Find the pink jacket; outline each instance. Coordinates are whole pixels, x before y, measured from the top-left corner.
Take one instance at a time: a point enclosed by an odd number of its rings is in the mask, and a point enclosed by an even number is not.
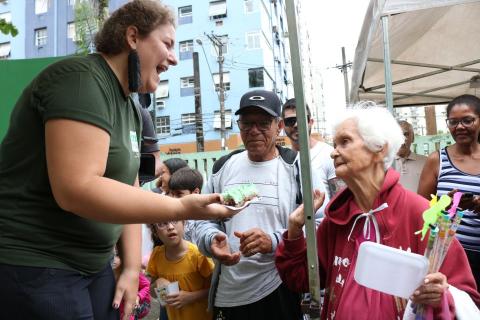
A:
[[[144,306],[141,312],[137,315],[139,319],[143,318],[149,313],[150,309],[150,282],[142,272],[139,275],[139,286],[138,290],[139,302],[139,306],[145,305]],[[123,309],[124,307],[123,302],[123,300],[120,306],[120,310],[121,320],[123,317]],[[133,315],[128,319],[133,320],[134,320],[134,316]]]
[[[357,206],[349,189],[345,189],[334,197],[327,206],[324,220],[317,230],[317,241],[321,286],[327,288],[322,313],[322,319],[353,319],[357,320],[394,319],[403,315],[404,310],[394,297],[361,286],[353,280],[358,246],[358,240],[363,234],[364,219],[360,219],[355,226],[349,242],[347,239],[350,233],[356,217],[363,212]],[[420,236],[413,234],[423,226],[422,212],[429,206],[427,200],[403,187],[398,183],[399,174],[390,168],[387,173],[382,187],[372,207],[376,208],[386,202],[389,207],[376,213],[380,235],[380,243],[405,250],[410,248],[412,252],[424,254],[427,238],[422,242]],[[282,279],[288,287],[297,292],[308,292],[308,280],[305,238],[288,240],[285,233],[283,241],[276,249],[276,265]],[[450,248],[440,271],[447,276],[448,283],[468,293],[478,306],[480,299],[464,250],[455,238]],[[451,318],[454,318],[455,307],[451,294],[447,293]],[[440,310],[435,310],[437,317]]]

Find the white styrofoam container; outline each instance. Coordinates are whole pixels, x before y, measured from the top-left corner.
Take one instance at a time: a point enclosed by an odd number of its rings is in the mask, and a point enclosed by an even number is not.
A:
[[[360,245],[354,275],[355,280],[361,285],[381,292],[408,299],[424,280],[428,270],[428,259],[421,255],[394,248],[373,242],[365,241]]]

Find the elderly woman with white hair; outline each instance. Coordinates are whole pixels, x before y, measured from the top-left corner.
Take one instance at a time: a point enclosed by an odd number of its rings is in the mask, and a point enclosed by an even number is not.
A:
[[[422,214],[429,206],[427,200],[399,185],[399,174],[390,167],[404,139],[401,129],[391,114],[383,108],[373,107],[366,109],[354,108],[348,111],[335,127],[333,159],[337,177],[343,180],[347,187],[336,195],[326,207],[325,218],[317,230],[317,241],[321,284],[326,290],[321,319],[401,319],[405,313],[406,301],[359,285],[353,277],[360,243],[367,241],[375,241],[384,245],[423,254],[426,246],[426,240],[422,242],[420,236],[413,234],[423,226]],[[427,275],[423,284],[414,292],[412,302],[433,306],[435,319],[441,319],[440,314],[454,317],[455,303],[448,286],[454,286],[468,295],[478,304],[480,300],[466,256],[458,241],[454,240],[443,265],[439,272]],[[293,291],[308,292],[308,278],[306,252],[306,242],[303,235],[304,216],[302,206],[290,214],[288,230],[283,234],[283,241],[276,251],[276,265],[282,279]],[[315,191],[315,208],[323,203],[323,195]]]

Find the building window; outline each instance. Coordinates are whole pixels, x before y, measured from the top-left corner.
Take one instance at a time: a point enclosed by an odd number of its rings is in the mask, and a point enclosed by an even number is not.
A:
[[[49,0],[35,0],[35,14],[37,15],[45,13],[48,11]]]
[[[165,108],[165,103],[164,99],[169,97],[169,91],[168,80],[161,80],[159,84],[155,93],[155,105],[158,111]]]
[[[169,84],[168,80],[161,80],[159,84],[155,93],[155,95],[156,99],[161,98],[168,98],[169,96]]]
[[[192,18],[192,7],[191,5],[189,6],[179,7],[178,10],[178,23],[179,25],[183,24],[192,23],[193,19]]]
[[[229,110],[225,110],[225,128],[230,129],[232,128],[232,110],[228,109]],[[214,121],[213,125],[214,129],[221,129],[221,122],[220,111],[218,110],[219,111],[214,111]]]
[[[5,13],[0,13],[0,20],[5,20],[5,22],[10,23],[11,23],[11,12],[3,12]]]
[[[6,59],[10,58],[11,54],[11,46],[10,42],[6,42],[4,43],[0,43],[0,59]]]
[[[75,42],[76,40],[76,35],[75,22],[69,22],[67,25],[67,38],[70,39]]]
[[[247,32],[246,35],[246,43],[247,49],[252,50],[261,48],[261,36],[260,32],[256,31],[254,32]]]
[[[231,90],[230,89],[230,85],[229,72],[224,72],[223,75],[223,86],[225,91]],[[220,74],[218,73],[214,73],[213,76],[215,86],[215,90],[218,91],[219,91],[220,87]]]
[[[249,86],[250,88],[257,87],[264,87],[264,74],[263,67],[258,67],[260,68],[256,68],[248,69],[249,81]]]
[[[253,0],[244,0],[244,5],[245,13],[250,13],[254,12],[254,5]]]
[[[192,59],[193,53],[193,40],[186,40],[188,41],[183,41],[179,42],[179,56],[180,60]]]
[[[228,35],[224,35],[220,36],[215,37],[223,44],[222,47],[222,54],[223,56],[227,54],[228,54]],[[216,45],[215,45],[211,47],[211,54],[216,57],[219,54],[218,49]]]
[[[194,78],[192,77],[185,77],[180,79],[180,95],[183,96],[190,96],[194,95]]]
[[[181,116],[182,134],[191,134],[195,133],[196,115],[195,113],[189,113],[185,114],[182,114]]]
[[[170,116],[161,116],[156,118],[156,130],[157,134],[162,135],[169,135],[170,133]]]
[[[47,39],[48,37],[47,32],[47,28],[41,28],[35,30],[35,46],[39,47],[43,46],[47,44]]]
[[[227,17],[227,9],[226,2],[225,0],[222,0],[218,1],[211,1],[209,5],[209,13],[210,19],[219,19]]]
[[[186,78],[181,78],[181,88],[193,88],[194,86],[194,78],[192,77],[184,77]]]
[[[181,122],[182,126],[188,125],[195,124],[196,120],[196,114],[194,113],[186,113],[181,115]]]

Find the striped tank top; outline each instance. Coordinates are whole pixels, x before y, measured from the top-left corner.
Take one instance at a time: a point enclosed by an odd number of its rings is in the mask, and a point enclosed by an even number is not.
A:
[[[454,164],[451,161],[446,148],[440,150],[440,166],[437,187],[437,195],[440,196],[447,193],[453,189],[458,189],[461,193],[469,192],[475,195],[480,195],[480,175],[473,175],[465,173],[456,168]],[[464,248],[470,250],[480,252],[480,213],[476,213],[471,211],[466,210],[456,234],[458,239]]]

